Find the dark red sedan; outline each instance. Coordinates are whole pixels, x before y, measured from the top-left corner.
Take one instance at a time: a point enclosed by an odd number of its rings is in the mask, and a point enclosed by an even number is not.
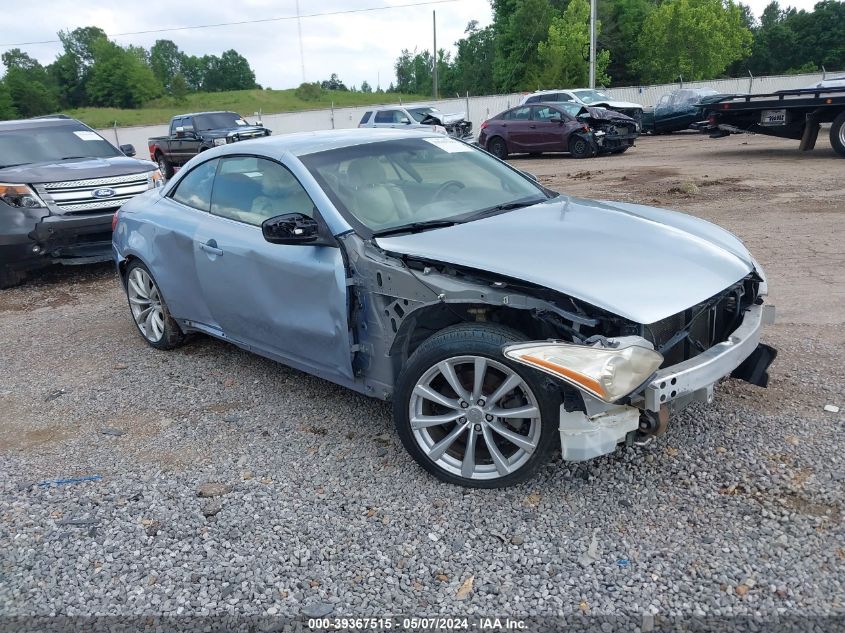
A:
[[[638,135],[636,122],[630,117],[610,110],[565,103],[546,104],[542,103],[515,107],[499,114],[481,124],[478,144],[502,160],[512,153],[540,154],[546,152],[569,152],[574,158],[587,158],[602,153],[622,153],[632,146]]]

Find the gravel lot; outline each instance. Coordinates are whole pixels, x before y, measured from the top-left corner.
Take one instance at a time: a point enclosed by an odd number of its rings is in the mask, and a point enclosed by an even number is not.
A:
[[[674,207],[718,222],[740,234],[767,270],[780,320],[764,337],[780,350],[768,391],[730,380],[720,387],[713,407],[693,407],[671,424],[669,433],[643,448],[625,449],[583,465],[550,462],[530,484],[502,491],[465,490],[438,483],[410,461],[393,432],[388,406],[202,336],[172,353],[152,351],[137,335],[110,265],[51,270],[0,296],[0,614],[168,614],[331,615],[430,614],[609,614],[813,616],[845,613],[845,460],[842,449],[845,413],[824,412],[825,403],[845,407],[845,202],[841,161],[820,138],[820,149],[801,157],[791,141],[744,136],[718,140],[683,135],[644,139],[626,155],[580,162],[559,156],[513,161],[551,186],[573,193]],[[99,476],[93,481],[41,487],[47,479]]]

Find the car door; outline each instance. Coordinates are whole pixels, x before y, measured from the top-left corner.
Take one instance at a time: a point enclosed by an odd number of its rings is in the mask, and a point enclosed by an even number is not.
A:
[[[521,151],[536,151],[532,149],[533,139],[533,122],[531,119],[531,106],[521,106],[510,111],[506,125],[508,132],[508,147],[510,151],[520,152]]]
[[[532,151],[565,151],[563,116],[558,110],[548,105],[532,106],[533,140]]]
[[[280,163],[262,157],[241,155],[221,158],[215,177],[210,212],[196,234],[194,254],[201,287],[214,319],[225,337],[254,351],[331,380],[347,382],[353,378],[348,323],[345,266],[338,246],[271,244],[263,238],[261,224],[265,219],[296,211],[315,218],[317,212],[309,195],[289,170]]]
[[[405,112],[399,109],[391,109],[389,110],[383,110],[375,112],[374,123],[374,127],[379,127],[394,128],[406,126],[411,122]]]
[[[201,141],[199,133],[195,128],[193,117],[184,117],[183,121],[184,135],[182,139],[182,144],[181,148],[182,154],[182,163],[186,162],[200,152]]]
[[[206,218],[210,207],[213,182],[218,164],[217,158],[195,166],[178,181],[173,189],[152,206],[154,233],[148,247],[154,253],[149,261],[145,261],[162,291],[171,313],[176,319],[188,322],[192,326],[214,334],[219,332],[219,328],[213,318],[199,284],[194,253],[197,229]],[[143,239],[139,235],[132,239]]]

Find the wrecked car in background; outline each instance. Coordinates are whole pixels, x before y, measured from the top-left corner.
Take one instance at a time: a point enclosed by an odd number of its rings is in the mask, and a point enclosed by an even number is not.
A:
[[[692,402],[711,402],[717,381],[731,374],[765,387],[774,350],[760,343],[762,325],[772,317],[764,302],[768,289],[763,271],[736,236],[708,222],[687,215],[634,204],[585,200],[555,193],[479,148],[437,134],[401,130],[339,130],[274,137],[214,148],[195,158],[162,189],[134,199],[117,213],[113,247],[132,318],[141,336],[155,349],[172,349],[191,331],[203,332],[366,395],[392,401],[396,430],[409,454],[425,469],[444,481],[473,487],[501,487],[528,479],[560,446],[564,460],[583,460],[612,452],[619,443],[646,439],[666,431],[670,418]]]
[[[664,134],[687,129],[697,123],[706,124],[707,115],[704,106],[729,96],[710,88],[689,88],[679,89],[667,94],[662,95],[655,107],[643,113],[642,126],[642,131],[657,134]]]
[[[503,112],[485,121],[480,127],[478,144],[500,159],[504,159],[510,154],[518,153],[541,154],[545,152],[568,152],[575,158],[590,158],[602,153],[619,154],[633,146],[638,134],[636,122],[628,116],[602,108],[596,108],[569,103],[523,105]]]
[[[369,110],[363,115],[358,127],[424,129],[444,134],[454,138],[468,141],[472,139],[472,123],[467,120],[465,112],[446,114],[431,106],[424,105],[411,107],[399,106],[380,107]]]
[[[29,271],[55,264],[71,265],[107,261],[111,258],[111,224],[114,211],[131,198],[163,183],[162,175],[153,163],[133,158],[136,150],[130,145],[116,147],[83,123],[63,115],[0,122],[0,289],[22,283]]]
[[[593,89],[575,89],[573,90],[548,90],[538,91],[524,96],[521,101],[521,105],[539,103],[576,104],[598,108],[604,108],[615,111],[630,117],[640,126],[644,109],[641,104],[617,100],[603,92]]]

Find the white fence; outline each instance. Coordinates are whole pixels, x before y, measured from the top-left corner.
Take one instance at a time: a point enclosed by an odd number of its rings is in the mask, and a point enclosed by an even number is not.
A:
[[[276,134],[327,129],[355,128],[369,107],[349,107],[274,114],[264,114],[263,123]],[[795,75],[739,78],[697,82],[684,82],[682,87],[710,87],[720,92],[762,94],[780,90],[806,87],[822,81],[825,77],[822,73]],[[476,130],[482,121],[519,103],[523,94],[516,94],[447,99],[423,102],[434,106],[447,113],[466,111]],[[136,147],[139,157],[147,157],[147,138],[168,134],[168,125],[105,128],[99,132],[117,144],[131,143]],[[662,95],[681,86],[680,83],[658,85],[611,88],[604,91],[617,100],[631,101],[648,107],[654,105]],[[827,73],[827,77],[845,75],[841,73]],[[249,120],[253,119],[250,112],[242,112]]]

